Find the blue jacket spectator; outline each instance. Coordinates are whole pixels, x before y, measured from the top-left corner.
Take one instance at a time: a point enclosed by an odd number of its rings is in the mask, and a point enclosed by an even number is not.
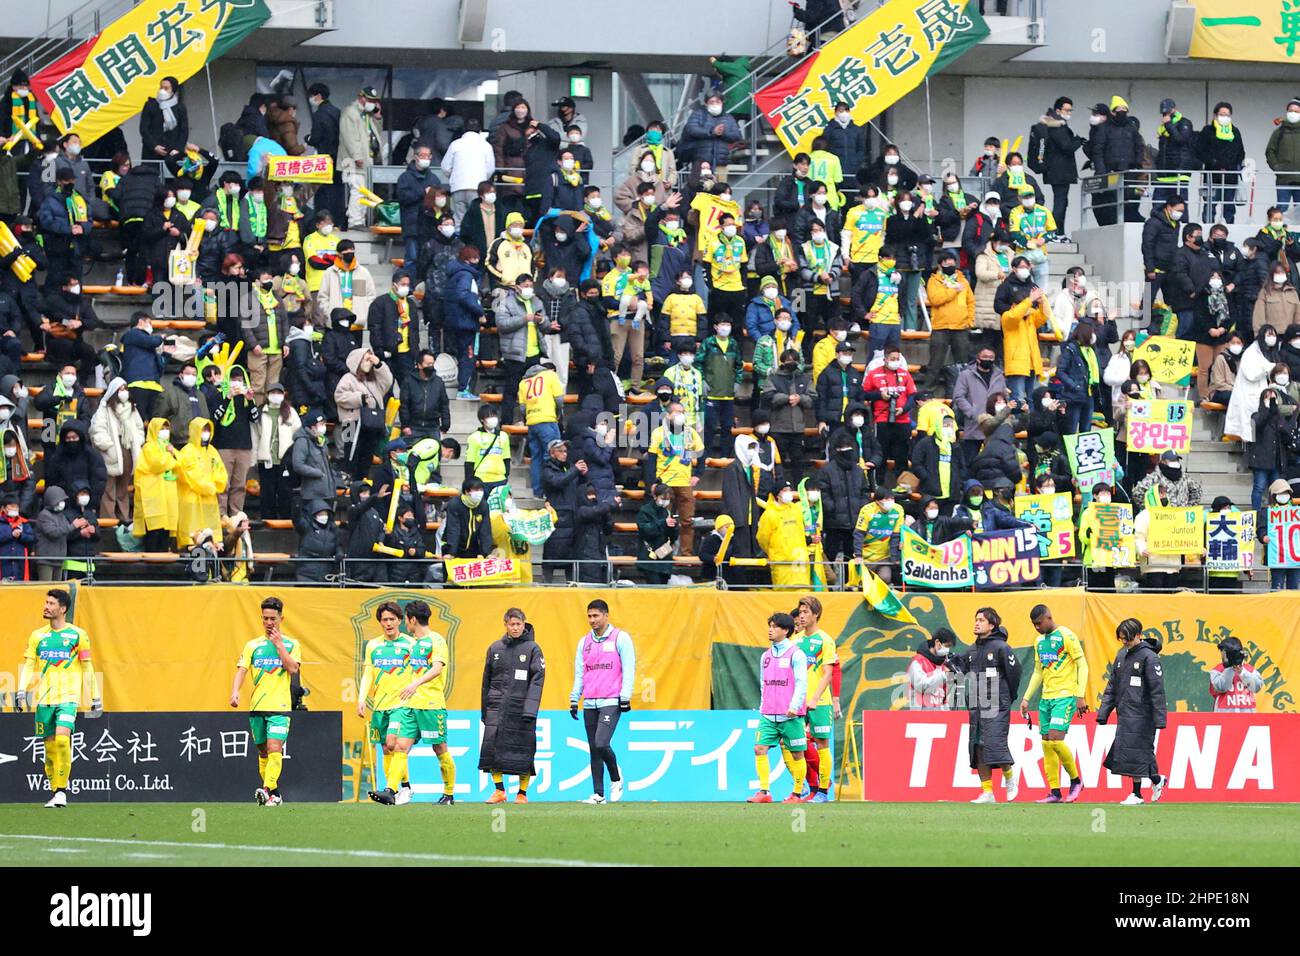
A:
[[[137,321],[135,326],[122,334],[121,341],[123,352],[121,376],[128,384],[139,381],[159,382],[165,361],[159,350],[164,341],[162,336],[153,334],[151,328],[152,318],[146,313],[136,313]],[[151,326],[147,332],[143,326]]]
[[[722,113],[722,98],[720,94],[710,93],[705,103],[715,103],[719,113],[714,115],[705,107],[698,107],[692,111],[686,126],[680,150],[680,158],[694,163],[709,162],[715,170],[727,164],[732,144],[741,140],[741,132],[736,119],[729,114]],[[720,126],[721,132],[714,132]]]
[[[480,278],[479,268],[458,259],[449,264],[447,280],[444,292],[444,323],[447,330],[470,332],[479,329],[479,319],[483,314],[482,302],[478,294],[474,291],[476,281]]]
[[[771,308],[761,294],[754,297],[746,308],[745,327],[751,341],[755,342],[764,335],[772,335],[775,331],[775,314],[783,308],[791,312],[792,322],[789,337],[795,337],[800,330],[800,325],[788,298],[778,295],[776,308]]]

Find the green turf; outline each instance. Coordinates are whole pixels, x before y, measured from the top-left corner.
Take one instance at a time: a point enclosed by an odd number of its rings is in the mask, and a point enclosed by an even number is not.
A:
[[[1291,865],[1300,855],[1300,807],[1291,805],[1225,804],[1095,805],[974,807],[962,804],[830,804],[793,807],[704,804],[536,805],[496,808],[467,803],[448,808],[422,804],[393,808],[370,805],[287,805],[276,808],[223,804],[199,808],[171,804],[81,805],[62,810],[10,805],[0,806],[0,852],[8,865],[325,865],[472,865],[543,862],[691,865],[961,865]],[[1218,839],[1228,821],[1234,832],[1252,834],[1249,842]],[[279,848],[304,848],[310,852],[286,853]]]

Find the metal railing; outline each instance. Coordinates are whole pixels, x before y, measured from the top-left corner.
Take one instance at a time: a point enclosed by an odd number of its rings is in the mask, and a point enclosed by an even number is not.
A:
[[[17,68],[21,68],[31,75],[66,53],[89,37],[98,33],[106,26],[133,8],[140,0],[91,0],[55,21],[44,31],[26,41],[0,61],[0,75],[7,80]]]
[[[1234,171],[1178,169],[1138,169],[1084,177],[1080,181],[1084,212],[1103,212],[1102,219],[1112,216],[1121,221],[1128,212],[1129,221],[1136,221],[1135,215],[1145,219],[1162,204],[1167,195],[1177,193],[1189,203],[1183,222],[1198,222],[1207,227],[1215,222],[1224,222],[1223,213],[1225,206],[1233,210],[1235,220],[1240,214],[1244,221],[1263,220],[1265,210],[1274,205],[1288,205],[1287,218],[1293,222],[1300,221],[1300,186],[1278,186],[1278,175],[1294,176],[1300,173],[1278,173],[1270,169],[1261,169],[1253,165]]]

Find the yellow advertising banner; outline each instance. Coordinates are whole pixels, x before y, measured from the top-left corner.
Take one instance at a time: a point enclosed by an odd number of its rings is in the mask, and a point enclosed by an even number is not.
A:
[[[1182,387],[1189,386],[1195,363],[1195,341],[1181,340],[1166,336],[1149,336],[1134,350],[1133,361],[1144,360],[1148,363],[1155,381]]]
[[[1195,18],[1189,55],[1193,57],[1257,62],[1300,63],[1300,6],[1292,0],[1194,0]]]
[[[1199,507],[1175,508],[1151,507],[1147,534],[1147,550],[1153,554],[1176,555],[1199,555],[1205,552],[1205,510]]]
[[[268,158],[267,178],[272,180],[331,184],[333,177],[333,160],[329,155],[317,154],[305,156],[273,156]]]

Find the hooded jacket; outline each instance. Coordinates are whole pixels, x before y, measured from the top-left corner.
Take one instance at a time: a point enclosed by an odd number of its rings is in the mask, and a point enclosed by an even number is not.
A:
[[[59,443],[46,461],[45,476],[47,488],[56,485],[62,488],[70,488],[78,481],[83,482],[91,489],[92,501],[97,502],[102,499],[107,483],[107,471],[103,456],[90,442],[87,425],[79,419],[71,419],[60,428]],[[78,441],[69,443],[67,439],[72,433],[78,437]]]
[[[1160,642],[1144,639],[1132,648],[1122,648],[1115,660],[1097,711],[1097,723],[1105,725],[1112,713],[1116,714],[1118,726],[1113,743],[1103,765],[1117,775],[1155,778],[1159,773],[1155,757],[1155,733],[1167,724],[1167,704],[1161,663],[1159,659]]]
[[[302,581],[324,582],[327,575],[335,573],[338,561],[342,553],[338,532],[329,502],[318,498],[304,499],[302,509],[295,519],[295,527],[299,536],[298,557],[300,561],[296,563],[296,579]],[[331,511],[331,520],[323,528],[315,522],[314,515],[321,510]]]
[[[5,580],[28,580],[31,575],[27,561],[21,559],[25,558],[36,542],[35,528],[21,513],[11,519],[0,506],[0,576]],[[6,503],[10,502],[17,503],[13,496],[6,496]],[[20,532],[16,538],[12,532],[15,528]]]
[[[1019,661],[1009,646],[1007,630],[999,625],[990,634],[976,640],[967,653],[950,655],[955,665],[966,674],[966,699],[969,712],[970,731],[968,749],[972,769],[979,763],[994,766],[1011,766],[1015,763],[1007,741],[1012,706],[1018,697],[1022,671]]]
[[[484,724],[478,766],[481,771],[531,775],[535,773],[536,725],[546,674],[544,655],[536,642],[532,624],[527,624],[518,640],[505,635],[487,648],[481,684],[480,713]]]
[[[164,445],[158,433],[169,425],[166,419],[158,417],[150,420],[147,427],[146,439],[135,462],[134,479],[134,535],[142,538],[147,531],[161,530],[176,531],[178,520],[178,483],[176,473],[180,462],[172,445]]]
[[[829,531],[852,531],[859,513],[869,499],[868,480],[860,463],[857,447],[845,455],[838,454],[836,447],[852,440],[847,432],[839,429],[830,436],[828,461],[816,474],[817,485],[822,491],[821,498],[825,528]]]
[[[367,350],[358,347],[348,354],[346,362],[348,372],[339,382],[335,390],[334,399],[338,409],[340,423],[357,422],[361,416],[360,410],[363,404],[370,404],[382,413],[393,386],[393,373],[386,364],[381,363],[372,370],[368,378],[363,380],[359,376],[360,363]]]
[[[910,455],[911,469],[920,480],[919,492],[946,501],[957,500],[964,477],[962,457],[957,450],[956,435],[951,442],[944,437],[943,426],[951,422],[955,433],[955,421],[949,408],[941,402],[926,402],[918,412],[917,437]]]
[[[490,508],[485,497],[476,508],[471,508],[463,494],[448,500],[443,516],[442,533],[442,553],[449,557],[464,558],[487,557],[493,549]]]
[[[389,564],[382,552],[375,551],[375,545],[383,543],[385,535],[385,517],[389,500],[370,493],[362,498],[362,491],[369,491],[369,485],[362,481],[355,481],[351,487],[346,523],[349,533],[346,553],[349,563],[346,570],[348,579],[370,583],[383,583],[387,581]]]
[[[204,430],[215,433],[212,422],[205,418],[195,418],[189,423],[188,442],[180,451],[177,468],[178,518],[175,533],[177,544],[184,547],[191,543],[193,531],[208,528],[220,535],[221,519],[218,495],[225,491],[228,483],[227,471],[216,448],[210,442],[205,446],[200,439]]]
[[[1037,306],[1033,305],[1030,298],[1033,282],[1032,276],[1021,281],[1013,271],[999,287],[994,300],[994,310],[1000,316],[1004,345],[1004,374],[1008,376],[1023,376],[1037,374],[1043,370],[1041,349],[1038,339],[1038,330],[1051,321],[1052,314],[1046,293]]]
[[[333,502],[338,485],[329,458],[326,444],[317,439],[309,427],[304,425],[294,436],[290,458],[292,470],[300,479],[300,493],[303,500],[320,499]]]
[[[290,328],[285,343],[290,351],[285,362],[286,375],[284,384],[293,404],[321,411],[326,409],[330,394],[326,390],[327,373],[324,364],[317,355],[312,333],[302,327]]]
[[[61,570],[63,561],[67,554],[67,546],[71,525],[66,509],[68,496],[60,486],[52,485],[46,488],[43,497],[43,507],[33,523],[35,528],[35,545],[34,554],[39,557],[53,560],[38,561],[37,564]],[[61,509],[56,510],[60,503],[65,506]]]
[[[1042,116],[1038,124],[1031,128],[1030,151],[1034,152],[1035,137],[1043,142],[1043,159],[1041,165],[1037,164],[1037,157],[1031,154],[1027,160],[1033,169],[1041,174],[1044,182],[1054,186],[1072,184],[1078,181],[1077,164],[1074,154],[1088,141],[1074,133],[1056,111],[1052,110]]]
[[[443,318],[444,326],[448,331],[473,332],[479,328],[479,319],[484,315],[478,282],[481,276],[478,268],[456,258],[448,265],[446,285],[443,294],[444,309]]]
[[[953,396],[953,406],[961,415],[962,427],[961,440],[983,440],[983,435],[979,428],[978,421],[986,408],[989,394],[1004,394],[1006,390],[1005,376],[996,363],[991,371],[986,374],[979,370],[976,362],[972,361],[961,369],[956,380]]]
[[[84,508],[76,503],[77,494],[84,492],[90,495],[90,488],[82,481],[73,481],[65,513],[69,524],[69,529],[66,548],[68,559],[83,559],[92,557],[99,553],[99,539],[97,503],[93,496]],[[80,528],[72,527],[72,522],[79,518],[83,519],[90,533],[84,536]]]

